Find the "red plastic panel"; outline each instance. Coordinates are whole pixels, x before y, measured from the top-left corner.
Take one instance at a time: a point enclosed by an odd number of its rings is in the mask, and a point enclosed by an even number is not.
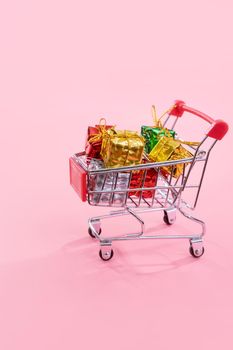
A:
[[[211,128],[207,134],[207,136],[211,137],[217,140],[221,140],[225,135],[227,132],[229,128],[227,123],[222,120],[216,120]]]
[[[77,163],[76,164],[75,160],[72,158],[69,159],[70,171],[70,183],[71,185],[77,193],[83,202],[85,202],[87,198],[87,178],[85,170]]]

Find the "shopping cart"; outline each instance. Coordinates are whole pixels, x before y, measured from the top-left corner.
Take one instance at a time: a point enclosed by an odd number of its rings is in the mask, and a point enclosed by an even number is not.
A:
[[[88,222],[88,232],[90,236],[98,240],[100,244],[99,257],[106,261],[113,257],[112,242],[117,241],[152,239],[188,239],[190,244],[189,250],[192,256],[198,258],[202,256],[204,252],[203,239],[206,229],[203,221],[191,215],[189,211],[195,209],[199,196],[210,153],[217,141],[222,139],[228,130],[228,126],[223,120],[214,120],[205,114],[187,106],[183,101],[177,100],[169,112],[163,125],[164,127],[171,123],[170,129],[174,129],[178,120],[184,112],[188,112],[201,118],[210,124],[210,128],[198,146],[187,146],[193,155],[189,158],[162,162],[146,163],[134,166],[126,166],[115,168],[99,168],[92,165],[93,160],[88,159],[84,152],[75,154],[70,160],[70,180],[71,184],[84,201],[88,200],[89,205],[113,207],[121,207],[120,209],[112,211],[108,214],[90,218]],[[191,234],[159,234],[149,235],[145,234],[145,226],[140,214],[163,211],[163,220],[168,225],[174,224],[178,210],[184,217],[200,225],[200,232]],[[132,216],[139,224],[140,229],[136,232],[117,236],[101,236],[101,222],[104,220],[128,215]],[[138,187],[131,188],[132,178],[140,172],[142,181]],[[150,176],[153,171],[156,180],[151,187],[145,187],[145,179]],[[191,204],[184,200],[184,194],[188,189],[193,191]],[[173,175],[178,164],[182,172],[178,178]],[[191,175],[198,165],[198,176],[193,180]],[[164,168],[169,169],[169,175],[164,173]]]

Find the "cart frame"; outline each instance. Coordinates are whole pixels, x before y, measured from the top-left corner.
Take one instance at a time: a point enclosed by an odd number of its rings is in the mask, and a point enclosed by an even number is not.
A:
[[[179,160],[162,162],[147,163],[134,166],[128,166],[116,168],[106,168],[95,170],[89,170],[85,152],[75,154],[72,159],[80,165],[86,173],[87,183],[87,200],[90,205],[103,206],[100,201],[93,201],[93,194],[100,198],[102,194],[107,194],[109,199],[104,205],[110,207],[114,207],[114,196],[119,193],[124,195],[124,200],[121,204],[121,208],[117,210],[112,210],[109,214],[93,217],[88,220],[88,231],[90,236],[98,240],[100,245],[99,255],[103,261],[110,260],[113,256],[113,252],[112,245],[114,241],[122,241],[152,239],[185,239],[189,240],[189,250],[192,256],[198,258],[203,255],[204,251],[203,240],[206,230],[205,222],[191,215],[190,211],[195,209],[197,204],[210,153],[218,140],[221,140],[228,130],[228,126],[223,120],[215,120],[204,114],[196,110],[185,105],[183,101],[177,100],[172,108],[169,112],[163,126],[165,127],[173,115],[175,119],[170,129],[174,129],[179,118],[186,112],[192,113],[208,122],[211,126],[208,132],[197,147],[188,146],[193,153],[193,157]],[[167,225],[171,225],[175,222],[177,211],[189,220],[198,224],[200,228],[199,232],[191,234],[159,234],[149,235],[145,234],[145,224],[140,215],[150,212],[159,212],[163,211],[163,220]],[[140,229],[135,232],[118,236],[107,236],[103,237],[101,234],[101,223],[103,220],[129,215],[138,222]],[[147,173],[151,168],[157,172],[157,181],[154,187],[145,187],[144,184]],[[137,188],[130,188],[130,181],[135,171],[140,171],[144,174],[141,186]],[[117,179],[120,173],[125,173],[129,175],[128,187],[125,189],[117,189]],[[101,175],[104,179],[102,188],[97,190],[90,186],[92,177]],[[193,189],[195,193],[192,206],[183,200],[183,194],[186,189]],[[201,164],[201,169],[200,176],[197,182],[190,182],[190,176],[196,164]],[[109,174],[115,179],[110,190],[103,187],[106,179]],[[176,164],[182,165],[182,174],[177,178],[173,177]],[[170,175],[165,177],[162,171],[163,167],[170,167]],[[151,197],[148,199],[143,197],[143,191],[151,191]],[[212,139],[207,148],[206,143]],[[132,192],[139,194],[133,197]]]

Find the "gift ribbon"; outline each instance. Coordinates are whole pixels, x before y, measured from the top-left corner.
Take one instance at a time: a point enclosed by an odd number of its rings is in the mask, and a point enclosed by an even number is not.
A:
[[[99,131],[99,133],[94,134],[89,138],[88,142],[91,143],[97,142],[101,141],[103,137],[106,133],[107,132],[106,125],[106,120],[105,118],[101,118],[99,122],[99,126],[98,124],[97,128]],[[112,129],[115,127],[110,128]]]
[[[178,139],[174,139],[181,144],[183,144],[191,146],[199,146],[200,144],[200,142],[190,141],[183,141]]]
[[[152,105],[152,115],[155,127],[161,128],[161,132],[163,131],[166,133],[163,135],[158,134],[158,137],[167,137],[171,138],[172,136],[167,128],[164,128],[162,123],[161,120],[165,115],[170,113],[176,106],[176,105],[171,106],[171,107],[162,114],[160,118],[157,117],[157,114],[156,109],[154,105]],[[200,142],[196,142],[177,140],[179,143],[184,144],[191,146],[197,146],[201,143]]]
[[[169,113],[170,113],[173,108],[175,108],[175,105],[174,105],[167,110],[162,114],[160,118],[158,118],[155,106],[153,104],[152,107],[152,116],[155,128],[160,128],[161,130],[158,135],[159,137],[160,133],[164,133],[163,137],[164,136],[169,137],[173,137],[170,133],[168,129],[163,127],[162,121],[161,121],[164,116]]]
[[[166,128],[163,128],[163,125],[161,121],[163,117],[167,114],[168,114],[177,106],[175,105],[172,106],[161,115],[159,119],[157,116],[157,114],[156,109],[154,105],[152,105],[152,115],[154,123],[154,127],[158,127],[164,129]]]
[[[160,119],[158,119],[156,109],[154,105],[152,105],[152,116],[154,124],[154,128],[155,127],[163,128],[163,126]]]

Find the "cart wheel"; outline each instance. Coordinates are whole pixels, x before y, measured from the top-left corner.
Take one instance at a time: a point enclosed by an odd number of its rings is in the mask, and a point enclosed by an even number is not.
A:
[[[172,223],[169,222],[167,214],[164,214],[163,220],[167,225],[171,225]]]
[[[166,224],[168,225],[172,225],[176,220],[176,210],[174,209],[172,210],[164,210],[164,215],[163,219]]]
[[[96,237],[93,233],[90,227],[88,229],[88,233],[92,238],[96,238]],[[102,230],[101,231],[101,227],[98,233],[98,235],[100,235]]]
[[[199,249],[194,249],[192,245],[191,245],[189,249],[190,253],[193,257],[197,258],[201,257],[204,253],[205,251],[204,247],[203,247]]]
[[[100,258],[105,261],[107,261],[111,259],[112,259],[112,258],[114,254],[113,249],[112,249],[108,251],[102,252],[102,251],[100,248],[99,254]]]
[[[171,225],[175,222],[170,222],[168,216],[167,212],[165,211],[164,210],[164,215],[163,220],[167,225]]]

